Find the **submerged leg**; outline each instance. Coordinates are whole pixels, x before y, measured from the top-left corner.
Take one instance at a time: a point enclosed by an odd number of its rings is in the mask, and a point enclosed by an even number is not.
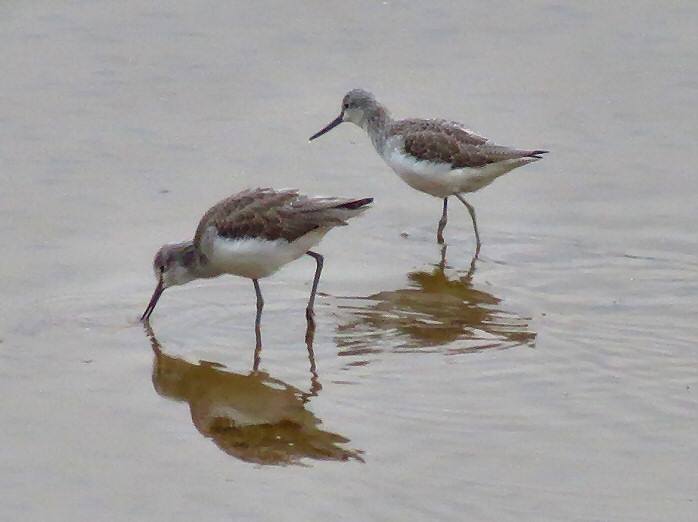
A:
[[[261,360],[261,339],[258,339],[255,348],[253,359],[253,364],[252,371],[254,372],[258,372]]]
[[[313,281],[311,292],[306,311],[306,317],[309,323],[314,323],[314,302],[320,277],[323,266],[324,259],[322,255],[312,251],[308,251],[306,254],[312,257],[316,260],[316,269]]]
[[[253,279],[253,282],[256,294],[256,307],[257,309],[255,321],[256,351],[257,353],[261,348],[261,318],[264,302],[259,284],[257,279]]]
[[[446,259],[447,245],[443,244],[441,248],[441,256],[440,263],[438,264],[438,268],[442,271],[445,270],[446,266]]]
[[[315,325],[313,321],[308,321],[305,339],[308,353],[308,357],[310,364],[310,370],[311,376],[310,383],[310,395],[317,395],[318,391],[322,389],[322,385],[319,381],[319,377],[317,373],[313,346],[315,330]]]
[[[443,199],[443,209],[442,216],[438,224],[437,235],[437,241],[439,245],[444,243],[443,231],[447,223],[447,209],[448,197]]]
[[[472,219],[476,241],[476,248],[475,257],[478,257],[481,247],[481,243],[478,229],[477,224],[475,211],[474,207],[470,204],[459,194],[454,194],[467,208],[469,212]]]

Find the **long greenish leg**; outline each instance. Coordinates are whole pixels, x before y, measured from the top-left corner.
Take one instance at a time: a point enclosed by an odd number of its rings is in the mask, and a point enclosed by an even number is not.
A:
[[[322,255],[312,251],[308,251],[306,254],[312,257],[316,260],[316,269],[314,277],[310,296],[306,310],[306,318],[309,323],[314,323],[314,302],[323,266],[324,259]]]
[[[444,243],[443,231],[447,223],[447,211],[448,197],[443,199],[443,210],[441,218],[438,224],[437,235],[437,241],[439,245]]]
[[[474,207],[470,204],[459,194],[454,194],[467,208],[469,212],[472,219],[476,241],[476,250],[475,257],[478,257],[481,247],[481,243],[478,229],[477,224],[476,216]]]
[[[257,279],[253,279],[253,282],[256,294],[256,309],[257,309],[255,321],[256,350],[257,352],[261,350],[261,319],[264,302],[259,283]]]

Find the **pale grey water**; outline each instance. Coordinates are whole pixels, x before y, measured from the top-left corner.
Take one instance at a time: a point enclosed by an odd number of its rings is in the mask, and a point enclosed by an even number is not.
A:
[[[698,177],[698,34],[695,2],[625,2],[573,5],[566,2],[408,3],[175,3],[129,2],[6,2],[0,8],[0,159],[3,262],[0,326],[0,394],[4,416],[0,434],[0,518],[8,520],[295,520],[692,521],[698,519]],[[262,367],[271,377],[247,377],[252,366],[254,291],[246,280],[228,278],[167,291],[152,318],[160,356],[137,321],[153,289],[150,259],[161,243],[190,238],[201,213],[223,196],[253,185],[296,186],[309,193],[376,197],[375,208],[325,239],[319,249],[326,255],[314,347],[320,391],[312,378],[303,341],[304,313],[313,260],[298,261],[263,284],[267,303],[263,323]],[[360,130],[347,124],[309,145],[306,138],[336,115],[343,92],[358,85],[373,90],[397,116],[451,117],[504,144],[551,149],[545,160],[513,172],[473,197],[483,241],[482,258],[468,275],[473,244],[467,212],[453,204],[447,230],[449,268],[441,275],[434,237],[440,202],[409,190],[379,159]],[[264,465],[287,452],[257,454],[273,444],[258,434],[232,440],[230,431],[204,422],[229,407],[274,419],[282,416],[303,427],[297,465]]]

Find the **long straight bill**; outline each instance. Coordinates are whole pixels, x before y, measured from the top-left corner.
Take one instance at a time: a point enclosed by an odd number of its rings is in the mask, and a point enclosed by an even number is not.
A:
[[[310,141],[326,133],[343,122],[344,113],[342,113],[322,129],[310,137],[309,140]]]
[[[160,297],[164,290],[164,286],[162,277],[158,281],[157,285],[149,303],[140,320],[143,321],[148,321]]]

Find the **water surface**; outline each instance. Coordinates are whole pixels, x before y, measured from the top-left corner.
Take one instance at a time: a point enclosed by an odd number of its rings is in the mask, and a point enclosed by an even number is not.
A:
[[[4,266],[0,343],[2,409],[0,515],[3,520],[535,520],[692,521],[698,519],[698,284],[697,179],[698,7],[692,2],[587,5],[542,1],[477,4],[373,2],[310,4],[83,2],[6,3],[0,10],[0,122]],[[152,332],[137,323],[154,286],[150,262],[161,243],[191,238],[200,214],[225,195],[255,185],[298,188],[309,193],[376,197],[372,211],[328,235],[318,250],[326,254],[311,361],[306,343],[304,309],[315,263],[308,257],[262,283],[266,303],[260,361],[254,368],[254,292],[250,281],[228,277],[166,291],[152,318]],[[441,203],[409,189],[383,164],[359,129],[345,124],[310,145],[306,139],[336,115],[342,95],[353,86],[371,89],[399,116],[454,118],[504,144],[552,150],[544,160],[512,172],[468,200],[476,207],[483,245],[481,258],[472,264],[474,241],[467,211],[451,204],[445,260],[434,240]]]

